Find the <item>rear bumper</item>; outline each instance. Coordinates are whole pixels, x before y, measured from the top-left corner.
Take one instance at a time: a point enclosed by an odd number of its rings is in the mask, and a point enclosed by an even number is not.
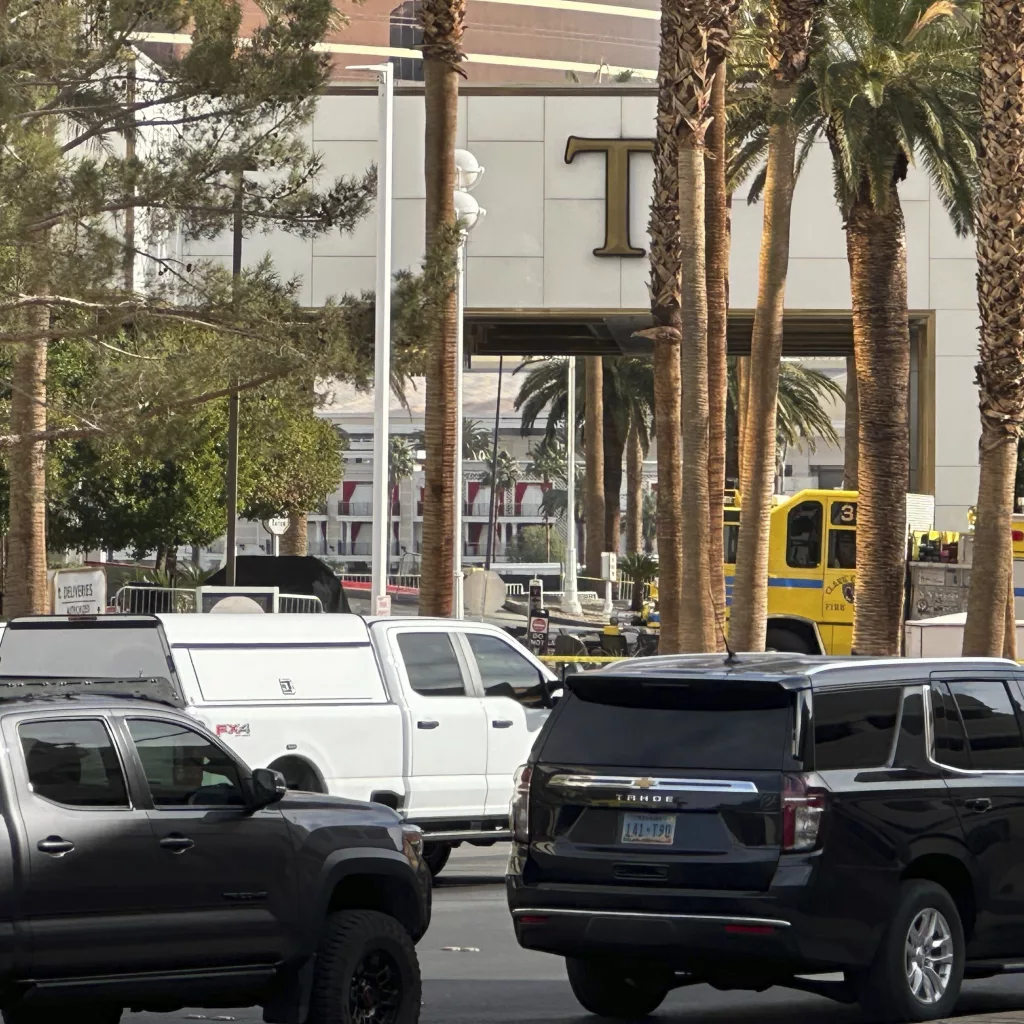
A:
[[[506,883],[508,900],[517,939],[523,948],[570,957],[608,956],[637,958],[704,975],[783,976],[865,966],[871,960],[881,933],[815,913],[812,864],[806,863],[780,870],[777,885],[762,893],[666,889],[643,886],[599,886],[552,883],[524,884],[513,855]]]

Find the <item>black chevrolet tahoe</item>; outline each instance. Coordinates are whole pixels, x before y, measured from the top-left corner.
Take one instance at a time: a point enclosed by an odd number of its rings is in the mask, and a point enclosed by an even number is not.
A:
[[[572,677],[520,774],[511,813],[515,842],[506,891],[520,945],[563,956],[574,993],[585,1009],[605,1017],[640,1018],[657,1008],[670,990],[695,983],[752,990],[784,985],[859,1003],[873,1017],[894,1021],[922,1021],[950,1016],[963,979],[994,975],[1024,960],[1024,669],[1010,661],[962,659],[943,661],[837,659],[771,655],[654,657]],[[812,977],[840,971],[842,982]]]
[[[413,1024],[420,1018],[420,974],[414,947],[429,925],[431,889],[420,833],[387,807],[286,790],[283,777],[268,769],[250,769],[190,716],[173,707],[173,686],[166,680],[56,680],[4,678],[0,683],[0,1001],[6,1024],[116,1024],[124,1009],[166,1011],[185,1007],[263,1006],[263,1020],[280,1024],[349,1024],[374,1021]]]

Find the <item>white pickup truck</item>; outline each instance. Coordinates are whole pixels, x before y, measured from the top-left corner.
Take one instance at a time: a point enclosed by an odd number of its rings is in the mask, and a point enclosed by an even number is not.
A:
[[[426,832],[429,864],[436,875],[453,847],[464,841],[485,846],[508,838],[508,811],[515,771],[526,759],[551,706],[556,676],[499,627],[472,621],[408,617],[367,619],[343,614],[235,615],[172,614],[156,616],[33,617],[10,621],[0,643],[0,686],[4,676],[86,679],[169,676],[184,707],[236,750],[249,765],[281,770],[291,788],[375,801],[392,807]]]

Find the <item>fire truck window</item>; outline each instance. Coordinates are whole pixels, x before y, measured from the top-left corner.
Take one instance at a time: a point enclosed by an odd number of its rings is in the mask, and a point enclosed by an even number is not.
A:
[[[820,567],[823,530],[823,508],[821,502],[805,501],[796,506],[789,512],[787,524],[787,537],[786,558],[788,567],[801,569],[815,569]]]
[[[739,530],[738,525],[726,524],[723,529],[723,539],[724,563],[730,565],[735,564],[738,544],[738,534]]]
[[[856,570],[856,530],[831,530],[829,534],[829,548],[828,565],[829,569],[848,570]]]

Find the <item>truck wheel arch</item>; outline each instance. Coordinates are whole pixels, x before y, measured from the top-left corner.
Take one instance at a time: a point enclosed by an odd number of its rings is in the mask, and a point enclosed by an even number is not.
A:
[[[429,924],[429,909],[422,902],[417,889],[417,881],[405,856],[396,850],[343,850],[328,858],[321,873],[316,898],[318,902],[309,921],[310,933],[305,947],[311,952],[317,948],[322,927],[330,913],[342,909],[377,910],[397,919],[418,942]]]
[[[770,616],[767,621],[767,634],[766,647],[774,650],[815,655],[825,654],[824,645],[816,623],[812,620],[804,617],[787,615],[788,616]],[[776,642],[772,643],[773,638]]]
[[[290,790],[295,790],[323,794],[328,794],[328,789],[323,775],[315,764],[306,758],[298,755],[286,755],[271,762],[267,767],[282,773]]]

